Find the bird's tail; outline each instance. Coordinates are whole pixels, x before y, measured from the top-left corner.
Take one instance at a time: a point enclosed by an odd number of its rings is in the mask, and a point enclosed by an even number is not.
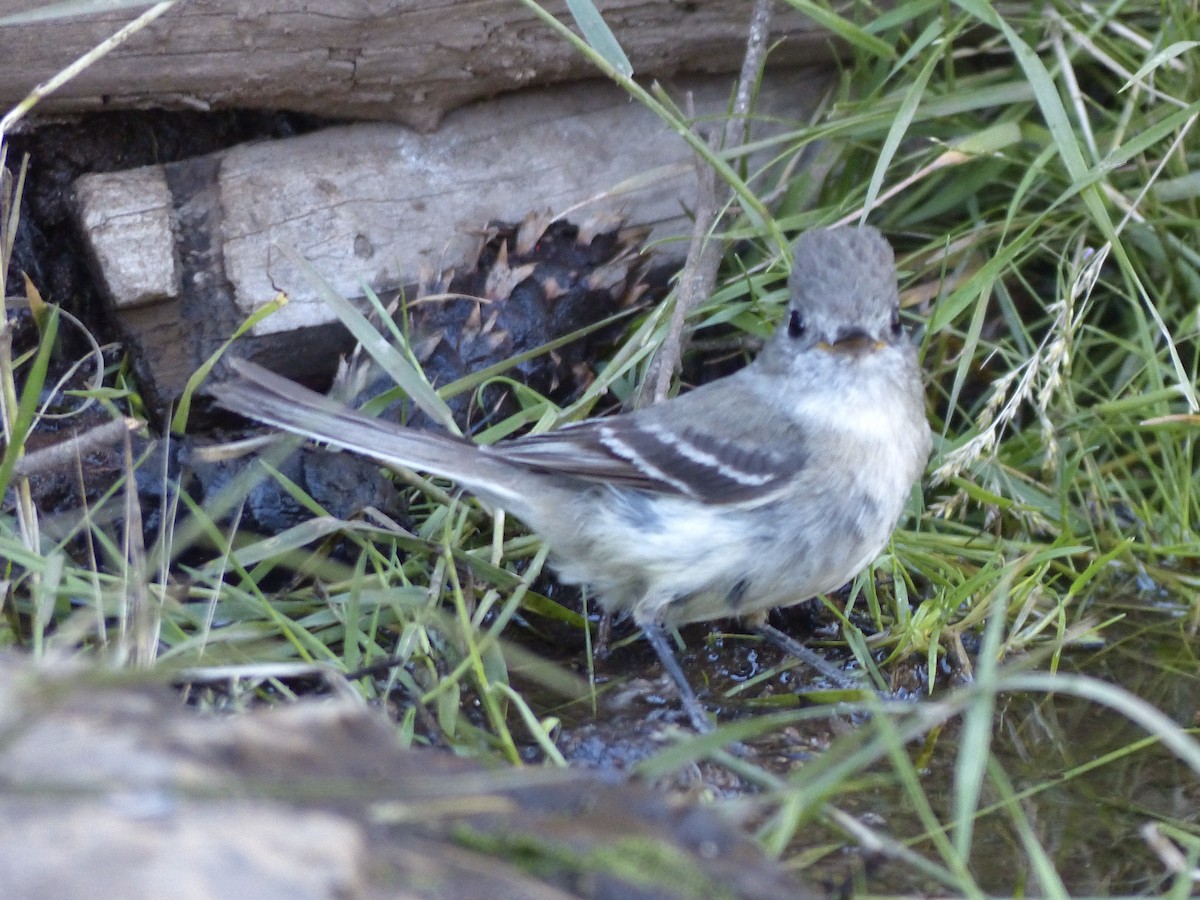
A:
[[[526,504],[522,481],[538,477],[522,471],[471,442],[451,436],[402,426],[388,421],[367,417],[332,399],[309,390],[258,365],[244,360],[231,359],[228,365],[234,376],[212,388],[215,403],[242,416],[392,465],[418,470],[449,478],[482,497],[519,515]]]

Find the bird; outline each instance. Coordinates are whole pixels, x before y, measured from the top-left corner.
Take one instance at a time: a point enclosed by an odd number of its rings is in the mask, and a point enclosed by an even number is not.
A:
[[[609,612],[629,614],[655,650],[695,730],[709,733],[714,727],[673,653],[668,628],[734,616],[787,645],[788,637],[765,623],[767,612],[835,590],[851,580],[884,550],[927,463],[932,444],[916,347],[901,321],[894,251],[877,228],[864,226],[809,229],[793,242],[787,306],[776,329],[753,361],[734,373],[648,407],[594,418],[484,446],[447,433],[416,429],[364,415],[245,360],[230,359],[231,376],[212,390],[217,405],[245,417],[392,465],[439,475],[519,519],[545,541],[560,581],[587,586]],[[805,652],[802,644],[790,640],[792,652]]]

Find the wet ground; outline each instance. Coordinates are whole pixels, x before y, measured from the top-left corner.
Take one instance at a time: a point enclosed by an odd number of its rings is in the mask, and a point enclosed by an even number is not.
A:
[[[1000,696],[993,721],[991,754],[1009,780],[1036,837],[1071,895],[1157,894],[1169,888],[1172,877],[1144,832],[1157,821],[1200,834],[1200,777],[1118,711],[1069,695],[1013,693]],[[785,783],[804,784],[805,766],[845,736],[872,733],[869,715],[840,712],[828,704],[846,694],[756,638],[695,627],[684,632],[689,648],[680,658],[693,684],[710,686],[705,698],[724,724],[773,711],[806,709],[813,718],[771,728],[742,742],[739,761]],[[1086,675],[1134,693],[1194,734],[1200,731],[1200,668],[1185,606],[1155,598],[1121,598],[1122,620],[1107,628],[1105,646],[1081,648],[1063,655],[1058,672]],[[545,710],[565,719],[558,746],[575,766],[638,771],[675,742],[674,729],[686,726],[652,652],[635,642],[597,666],[602,695],[599,715],[553,705]],[[809,860],[805,872],[832,893],[940,894],[946,886],[883,853],[845,852],[846,837],[814,822],[800,832],[784,856]],[[982,888],[996,897],[1036,892],[1037,880],[1019,833],[995,791],[984,787],[969,870]],[[836,807],[934,860],[939,855],[889,763],[883,760],[832,800]],[[961,721],[955,716],[908,746],[919,768],[919,784],[940,822],[951,822]],[[761,798],[772,793],[762,782],[707,761],[664,775],[662,787],[724,798]],[[798,613],[789,624],[796,633],[811,633],[821,614],[812,609]],[[1115,612],[1113,602],[1093,601],[1092,614],[1109,618]],[[944,674],[932,697],[944,700],[954,679]],[[718,704],[713,698],[742,687],[745,691]],[[909,676],[919,681],[921,667],[913,665]],[[905,702],[922,703],[922,690]]]
[[[1071,895],[1159,894],[1172,885],[1172,878],[1144,831],[1159,822],[1200,836],[1200,777],[1123,715],[1099,704],[1068,695],[1012,693],[1000,696],[993,722],[991,753],[1008,778],[1035,835]],[[1106,646],[1065,654],[1058,671],[1086,675],[1128,690],[1195,735],[1200,732],[1200,642],[1188,626],[1190,609],[1178,603],[1121,598],[1119,605],[1126,618],[1106,629]],[[996,896],[1016,896],[1037,891],[1037,879],[1013,821],[997,804],[1000,796],[985,787],[980,806],[991,811],[977,820],[970,872],[985,891]],[[889,764],[875,766],[881,781],[837,797],[834,805],[933,858],[938,858],[909,797],[895,782]],[[911,866],[862,853],[829,852],[805,871],[829,888],[855,885],[854,892],[938,894],[945,889],[935,881],[921,879]],[[953,718],[909,749],[919,763],[920,785],[940,822],[953,821],[953,790],[962,721]],[[748,741],[752,762],[775,775],[802,779],[806,750],[818,750],[849,728],[866,727],[862,718],[832,717],[819,729],[796,725],[766,742]],[[817,827],[802,832],[789,852],[803,857],[828,839],[832,849],[844,839]],[[1092,604],[1096,616],[1113,615],[1117,603],[1098,601]],[[789,749],[778,741],[789,736],[794,742]]]

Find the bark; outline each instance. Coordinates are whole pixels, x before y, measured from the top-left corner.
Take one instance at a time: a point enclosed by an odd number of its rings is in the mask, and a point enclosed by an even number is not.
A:
[[[318,4],[297,0],[191,0],[174,9],[42,103],[38,112],[63,112],[138,107],[203,109],[275,108],[342,117],[398,121],[423,131],[434,128],[447,111],[474,100],[518,88],[593,77],[596,69],[517,0],[328,0]],[[612,0],[603,6],[604,15],[640,77],[663,79],[682,73],[733,72],[739,68],[752,8],[749,3]],[[131,19],[137,11],[125,11],[0,28],[0,105],[7,107]],[[803,65],[828,61],[833,53],[829,34],[782,2],[771,31],[772,63]],[[30,8],[30,0],[0,0],[0,17]],[[547,7],[563,21],[570,21],[561,0],[548,0]]]

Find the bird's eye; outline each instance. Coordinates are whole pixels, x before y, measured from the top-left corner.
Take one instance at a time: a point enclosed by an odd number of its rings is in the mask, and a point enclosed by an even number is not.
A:
[[[800,312],[796,310],[791,310],[789,315],[788,326],[788,334],[790,338],[797,339],[803,337],[806,332],[807,327]]]
[[[899,306],[897,306],[893,309],[890,327],[893,335],[899,337],[902,332],[902,324],[900,316]]]

